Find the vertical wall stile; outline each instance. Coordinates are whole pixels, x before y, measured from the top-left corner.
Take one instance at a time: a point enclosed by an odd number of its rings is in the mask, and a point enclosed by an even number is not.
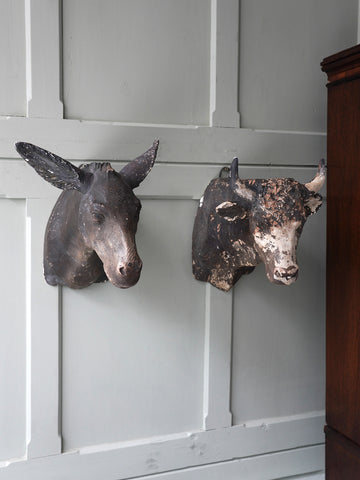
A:
[[[232,324],[233,302],[232,292],[225,293],[218,290],[210,285],[206,285],[206,302],[204,368],[203,423],[203,428],[207,430],[232,426],[232,414],[230,410],[232,338]],[[211,0],[210,77],[210,116],[209,123],[211,127],[240,127],[240,115],[238,111],[238,80],[239,58],[239,0]]]
[[[27,199],[26,219],[27,225],[26,234],[27,238],[26,265],[26,326],[27,330],[26,337],[27,358],[26,387],[27,396],[26,403],[26,430],[27,458],[33,458],[51,455],[60,454],[62,450],[62,442],[60,428],[61,409],[60,396],[60,383],[61,379],[60,352],[61,340],[59,324],[60,310],[59,302],[61,297],[58,289],[47,285],[43,277],[42,264],[43,231],[53,200],[45,201],[41,199]]]
[[[26,58],[26,85],[27,107],[27,117],[36,118],[63,118],[63,105],[61,98],[61,0],[25,0]]]
[[[32,230],[31,219],[27,210],[25,219],[26,225],[26,234],[25,243],[26,247],[25,262],[26,262],[25,269],[26,283],[25,281],[26,288],[25,292],[26,298],[26,321],[25,325],[26,331],[26,376],[26,406],[25,411],[26,427],[26,435],[25,442],[26,440],[27,457],[29,457],[29,446],[31,442],[31,410],[32,406],[31,399],[31,354],[32,350],[31,337],[31,250],[32,246],[31,241],[31,228]],[[25,209],[28,210],[28,202]]]
[[[211,0],[211,24],[210,67],[210,126],[219,127],[229,127],[240,128],[240,115],[238,111],[238,95],[239,87],[238,83],[239,71],[239,0]]]
[[[207,283],[206,288],[205,329],[204,368],[203,428],[207,430],[232,426],[232,415],[230,409],[231,379],[232,335],[232,322],[233,302],[232,291],[228,292],[223,292]]]

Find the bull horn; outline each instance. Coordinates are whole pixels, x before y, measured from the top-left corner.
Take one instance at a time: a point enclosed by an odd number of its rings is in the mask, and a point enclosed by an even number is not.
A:
[[[238,159],[239,158],[235,157],[232,162],[230,170],[230,186],[235,193],[241,197],[245,198],[251,201],[254,197],[254,192],[247,188],[244,182],[239,179],[238,170]]]
[[[231,181],[235,181],[239,178],[238,175],[238,159],[239,158],[235,157],[234,158],[231,165],[230,174],[230,178],[233,180]]]
[[[313,180],[308,183],[305,184],[305,187],[310,191],[315,193],[319,192],[322,187],[324,184],[326,177],[326,171],[325,160],[321,159],[319,163],[318,170],[316,175],[313,179]]]
[[[234,189],[237,182],[238,183],[239,183],[238,168],[238,158],[236,157],[234,157],[230,169],[230,176],[229,174],[230,181],[230,185],[232,189]]]

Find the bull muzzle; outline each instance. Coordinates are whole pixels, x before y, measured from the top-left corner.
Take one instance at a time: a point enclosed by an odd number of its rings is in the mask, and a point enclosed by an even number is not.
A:
[[[293,265],[286,268],[276,267],[275,268],[273,274],[273,283],[285,285],[289,285],[295,282],[297,278],[298,274],[299,268],[297,265]]]

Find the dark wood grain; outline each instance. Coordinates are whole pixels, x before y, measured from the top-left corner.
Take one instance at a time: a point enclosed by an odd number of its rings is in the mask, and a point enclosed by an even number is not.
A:
[[[327,480],[343,480],[360,479],[360,317],[360,139],[360,45],[326,59],[322,62],[322,68],[328,75],[328,146],[327,163],[328,167],[327,250],[327,367],[326,412],[327,424],[332,429],[327,432]],[[345,447],[350,440],[352,449],[351,456]],[[358,452],[359,458],[354,454],[353,450]],[[333,435],[333,429],[339,433]],[[344,441],[342,444],[338,437]]]
[[[326,72],[328,76],[329,82],[336,82],[336,81],[352,77],[356,75],[360,74],[360,45],[356,45],[356,46],[340,52],[334,55],[328,57],[323,60],[321,64],[322,70]]]
[[[360,462],[360,454],[358,446],[342,435],[328,428],[326,430],[326,480],[359,480]]]
[[[327,422],[337,430],[356,441],[360,445],[360,326],[359,318],[360,310],[360,161],[359,137],[352,132],[360,132],[360,78],[350,82],[343,83],[329,90],[328,151],[328,179],[327,266],[328,270],[327,285]]]

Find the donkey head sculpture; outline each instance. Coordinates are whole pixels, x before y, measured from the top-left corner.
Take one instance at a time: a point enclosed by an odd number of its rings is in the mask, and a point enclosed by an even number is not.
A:
[[[44,245],[44,273],[46,281],[51,285],[64,285],[75,289],[84,288],[95,282],[110,280],[116,287],[127,288],[136,284],[139,279],[142,266],[142,262],[137,252],[135,238],[141,205],[133,191],[145,178],[153,166],[156,157],[159,142],[155,141],[150,149],[117,172],[106,162],[85,164],[78,167],[50,152],[32,144],[22,142],[16,143],[16,150],[36,171],[40,176],[53,185],[63,190],[54,207],[47,224]]]

